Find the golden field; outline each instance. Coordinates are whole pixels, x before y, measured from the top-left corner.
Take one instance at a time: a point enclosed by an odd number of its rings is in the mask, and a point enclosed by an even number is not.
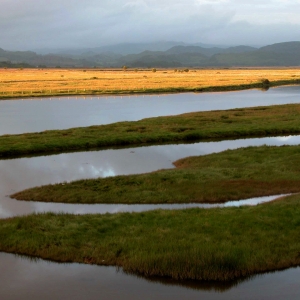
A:
[[[179,69],[177,72],[173,69],[158,70],[154,72],[150,69],[143,70],[139,69],[117,70],[89,69],[0,69],[0,98],[9,98],[37,96],[46,95],[91,94],[119,93],[172,91],[172,89],[190,90],[211,87],[219,87],[249,85],[259,82],[263,79],[267,79],[271,82],[278,81],[294,81],[300,79],[300,69],[271,69],[195,69],[185,72]]]

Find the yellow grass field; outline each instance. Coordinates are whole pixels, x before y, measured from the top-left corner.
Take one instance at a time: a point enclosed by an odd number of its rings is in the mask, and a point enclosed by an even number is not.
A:
[[[197,88],[249,85],[259,82],[263,79],[267,79],[272,82],[283,80],[291,81],[296,80],[300,80],[300,69],[287,68],[286,69],[194,69],[187,72],[178,69],[177,73],[174,69],[157,70],[155,73],[151,70],[131,69],[126,70],[76,69],[0,69],[0,98],[12,98],[48,95],[97,94],[144,92],[167,92],[173,89],[191,90]]]

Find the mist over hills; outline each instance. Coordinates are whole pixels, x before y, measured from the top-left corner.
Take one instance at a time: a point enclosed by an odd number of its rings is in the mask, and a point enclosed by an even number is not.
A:
[[[95,48],[56,50],[55,53],[47,53],[45,49],[43,54],[38,54],[32,51],[7,51],[0,48],[0,66],[5,67],[23,64],[25,68],[28,65],[36,67],[86,67],[119,68],[123,66],[138,68],[139,67],[145,68],[162,67],[168,68],[175,67],[230,67],[281,66],[300,66],[300,41],[294,41],[292,42],[278,43],[257,48],[243,45],[228,47],[217,47],[212,45],[198,44],[191,45],[180,42],[162,42],[143,44],[120,44]]]

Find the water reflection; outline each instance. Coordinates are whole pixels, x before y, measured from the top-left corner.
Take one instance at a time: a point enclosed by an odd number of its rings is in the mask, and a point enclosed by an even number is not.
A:
[[[15,100],[11,101],[5,100],[0,101],[0,135],[40,131],[52,129],[66,129],[66,128],[105,124],[121,121],[132,121],[150,117],[172,115],[196,111],[221,110],[233,108],[293,103],[299,103],[300,86],[287,86],[283,87],[273,88],[267,91],[253,90],[242,91],[236,92],[202,93],[165,94],[165,95],[112,96],[108,97],[103,96],[83,97],[41,98],[37,99]]]
[[[167,208],[166,206],[142,205],[133,206],[123,205],[72,205],[49,203],[15,201],[7,196],[19,191],[31,187],[62,182],[67,182],[84,178],[91,178],[143,173],[165,168],[174,168],[172,162],[181,158],[194,155],[201,155],[223,151],[227,149],[235,149],[240,147],[265,145],[282,145],[287,144],[291,145],[300,144],[300,136],[289,136],[287,137],[278,137],[237,140],[213,142],[204,142],[192,144],[167,145],[159,146],[141,147],[129,149],[107,150],[86,152],[68,153],[56,155],[38,157],[4,160],[0,160],[0,218],[4,218],[13,216],[45,211],[60,212],[66,212],[79,214],[90,213],[103,213],[108,212],[113,213],[127,211],[141,211],[147,209]],[[185,208],[199,206],[199,204],[184,204]],[[256,204],[252,198],[247,204]],[[255,200],[264,202],[264,198],[260,198]],[[174,206],[171,208],[183,208]]]
[[[294,268],[284,271],[256,276],[248,280],[223,284],[200,283],[188,281],[176,282],[169,280],[154,279],[148,280],[131,275],[127,275],[113,267],[102,267],[75,263],[71,264],[63,264],[53,263],[37,259],[33,261],[22,257],[9,254],[0,253],[1,269],[0,281],[1,299],[8,300],[65,299],[87,299],[92,300],[97,299],[141,299],[141,297],[151,300],[163,299],[167,300],[182,299],[250,299],[265,300],[298,299],[300,292],[299,278],[300,274],[300,268]]]

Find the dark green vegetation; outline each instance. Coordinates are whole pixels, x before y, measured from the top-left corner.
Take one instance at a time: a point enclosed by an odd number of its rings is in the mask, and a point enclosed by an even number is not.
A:
[[[167,117],[150,118],[135,122],[121,122],[108,125],[86,127],[84,128],[74,128],[66,130],[48,131],[17,135],[8,135],[0,136],[0,157],[10,157],[31,154],[58,152],[92,149],[95,148],[128,145],[136,145],[160,143],[193,141],[211,138],[234,138],[289,134],[293,134],[300,133],[300,104],[237,109],[223,111],[199,112]]]
[[[223,202],[261,196],[300,192],[300,146],[290,146],[274,147],[264,146],[262,147],[252,147],[226,151],[219,153],[196,157],[189,157],[175,162],[177,169],[162,170],[146,174],[112,177],[77,181],[67,184],[57,184],[34,188],[12,195],[16,199],[50,202],[79,203],[173,203],[206,202]]]
[[[49,54],[45,55],[39,55],[32,51],[7,51],[1,48],[0,49],[0,55],[1,61],[0,66],[8,67],[5,64],[5,63],[12,64],[18,67],[18,65],[22,64],[34,66],[45,67],[55,67],[61,65],[67,67],[81,67],[85,66],[92,67],[94,64],[84,59],[74,59],[71,57],[65,57],[62,55]]]
[[[39,55],[31,51],[6,51],[0,48],[0,55],[2,60],[11,61],[15,63],[24,62],[35,66],[40,65],[45,65],[49,67],[61,66],[66,67],[93,67],[93,66],[109,68],[118,68],[125,65],[129,67],[158,67],[162,68],[175,67],[208,67],[251,66],[300,66],[300,42],[286,42],[266,46],[258,49],[253,47],[245,46],[239,46],[226,48],[210,47],[201,47],[197,45],[191,45],[185,46],[178,44],[155,45],[151,44],[137,45],[120,45],[111,47],[71,50],[55,54]]]
[[[87,215],[83,216],[44,214],[13,218],[0,221],[0,251],[24,254],[64,262],[74,261],[93,264],[122,266],[125,271],[146,276],[165,276],[177,279],[217,280],[226,281],[268,271],[286,268],[300,264],[300,195],[295,195],[287,198],[253,207],[228,208],[216,209],[194,209],[175,211],[165,211],[161,210],[142,213],[127,213],[112,215]]]
[[[34,67],[26,63],[12,63],[9,61],[0,61],[0,68],[30,68]]]

